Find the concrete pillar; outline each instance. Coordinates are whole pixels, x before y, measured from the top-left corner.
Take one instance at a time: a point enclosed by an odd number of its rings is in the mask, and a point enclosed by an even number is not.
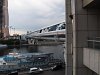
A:
[[[72,52],[72,44],[73,46],[72,41],[72,36],[73,38],[72,31],[72,20],[69,16],[71,15],[71,0],[67,0],[65,1],[66,11],[66,27],[65,25],[66,29],[66,38],[67,36],[66,41],[66,47],[65,54],[66,58],[65,56],[66,61],[65,59],[66,63],[66,68],[65,75],[73,75],[73,66],[72,62],[73,64],[72,55],[73,57]]]

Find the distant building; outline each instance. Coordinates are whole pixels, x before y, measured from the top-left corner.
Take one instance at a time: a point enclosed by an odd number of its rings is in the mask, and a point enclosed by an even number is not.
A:
[[[5,37],[9,36],[9,28],[8,27],[9,21],[8,17],[9,19],[8,14],[8,0],[0,0],[0,38],[7,38]]]

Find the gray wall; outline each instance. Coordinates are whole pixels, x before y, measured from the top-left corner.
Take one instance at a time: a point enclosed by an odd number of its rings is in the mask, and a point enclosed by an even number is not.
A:
[[[99,9],[95,9],[87,8],[84,9],[82,5],[83,5],[82,0],[66,0],[66,11],[67,11],[66,15],[66,19],[67,27],[66,25],[67,33],[66,31],[67,36],[66,34],[67,39],[66,44],[66,50],[67,48],[66,53],[67,53],[66,56],[67,57],[66,60],[68,61],[66,68],[67,66],[67,73],[70,73],[65,75],[98,75],[90,69],[85,66],[84,67],[83,60],[83,48],[86,47],[87,47],[87,41],[89,37],[92,38],[98,37],[100,36],[99,31],[100,33],[100,11]],[[72,24],[70,22],[69,15],[73,15],[73,19]],[[74,57],[72,59],[72,61],[67,60],[72,58],[70,57]],[[69,61],[71,63],[73,63],[73,65],[69,64],[68,65]],[[72,50],[72,54],[70,53]],[[72,73],[69,72],[73,71],[72,72]],[[71,41],[72,39],[72,43]]]
[[[100,57],[99,59],[100,55],[100,51],[97,49],[84,48],[84,58],[83,56],[84,60],[83,58],[84,62],[83,60],[84,64],[85,65],[89,68],[94,71],[98,74],[100,75]]]

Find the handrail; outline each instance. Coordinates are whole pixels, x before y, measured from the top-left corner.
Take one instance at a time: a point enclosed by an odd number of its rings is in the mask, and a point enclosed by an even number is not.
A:
[[[100,40],[89,40],[91,39],[87,40],[88,44],[88,47],[91,48],[100,49]]]

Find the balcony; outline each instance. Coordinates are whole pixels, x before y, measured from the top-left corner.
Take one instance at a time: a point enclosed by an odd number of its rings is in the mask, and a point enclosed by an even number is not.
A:
[[[100,3],[100,0],[83,0],[83,7],[86,8],[100,8],[100,4],[99,6]]]
[[[98,74],[100,74],[100,37],[98,37],[94,39],[90,39],[86,42],[88,43],[88,47],[83,49],[83,54],[84,52],[83,57],[83,64]]]

